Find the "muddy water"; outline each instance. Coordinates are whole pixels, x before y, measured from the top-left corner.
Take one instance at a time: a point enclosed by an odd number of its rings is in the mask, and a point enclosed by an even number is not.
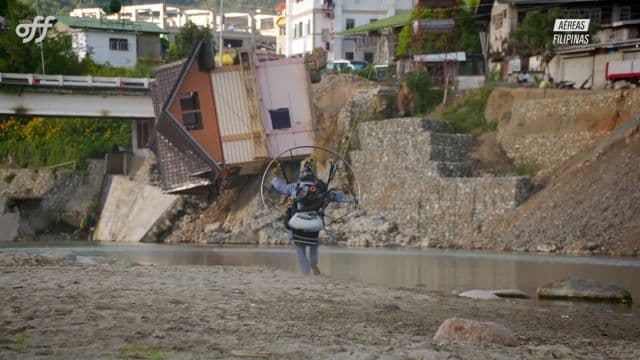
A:
[[[439,291],[467,290],[474,288],[486,289],[509,288],[520,289],[534,296],[538,286],[550,280],[565,278],[588,278],[621,285],[630,291],[635,301],[634,312],[640,311],[640,259],[633,258],[593,257],[580,257],[459,251],[388,249],[363,249],[320,247],[320,269],[331,277],[393,287],[418,287]],[[122,258],[144,264],[171,265],[266,265],[297,272],[297,260],[293,247],[214,247],[147,245],[128,246],[114,245],[65,246],[59,247],[77,254],[86,256],[97,255]],[[44,251],[51,248],[39,247],[0,248],[0,251]]]

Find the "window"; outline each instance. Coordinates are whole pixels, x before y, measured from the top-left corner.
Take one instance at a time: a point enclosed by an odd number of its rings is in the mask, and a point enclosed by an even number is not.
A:
[[[115,51],[128,51],[128,39],[116,38],[110,38],[109,41],[109,46],[110,50]]]
[[[369,19],[370,23],[374,23],[375,22],[379,20],[377,19]]]
[[[329,39],[329,29],[322,29],[321,38],[323,39],[320,41],[324,42],[327,42]]]
[[[591,19],[595,23],[601,23],[601,8],[584,8],[580,9],[569,9],[565,11],[566,17],[576,19],[587,18]]]
[[[353,60],[354,58],[354,53],[352,52],[345,52],[345,59],[348,60]]]
[[[180,102],[182,111],[200,110],[198,109],[200,109],[198,93],[196,92],[191,92],[191,93],[184,95],[183,94],[180,98]]]
[[[260,29],[262,30],[271,29],[275,28],[274,23],[272,18],[266,18],[261,20],[260,21]]]
[[[351,29],[355,27],[355,20],[353,19],[346,19],[346,29]]]
[[[311,19],[307,20],[306,29],[306,35],[310,35],[311,33],[311,20],[309,20]]]
[[[137,148],[147,148],[149,139],[149,120],[136,120],[136,128]]]
[[[369,63],[373,63],[374,57],[374,53],[370,52],[365,52],[364,55],[364,60]]]
[[[492,20],[495,29],[501,29],[503,25],[503,21],[505,17],[502,12],[495,15],[493,15]]]
[[[286,129],[291,128],[291,123],[289,109],[287,108],[277,108],[279,109],[269,110],[271,118],[272,123],[272,127],[274,130],[281,129]]]
[[[187,130],[196,130],[201,129],[203,128],[202,123],[201,113],[198,111],[197,112],[183,113],[183,123]]]
[[[629,6],[621,6],[620,9],[618,21],[626,21],[631,19],[631,7]]]
[[[194,91],[195,92],[186,93],[180,95],[180,103],[182,114],[183,120],[183,124],[187,130],[197,130],[203,128],[202,116],[201,114],[198,93]]]

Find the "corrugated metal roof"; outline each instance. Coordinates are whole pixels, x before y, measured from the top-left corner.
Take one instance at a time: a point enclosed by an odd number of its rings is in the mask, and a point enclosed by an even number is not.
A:
[[[250,133],[251,129],[246,91],[244,85],[240,72],[236,71],[232,71],[218,72],[214,71],[211,76],[213,84],[214,97],[216,100],[216,110],[219,123],[220,131],[221,136],[237,135]]]
[[[99,19],[83,17],[74,17],[70,16],[56,15],[56,19],[62,23],[72,28],[80,28],[113,31],[132,32],[155,33],[169,33],[157,25],[149,22],[122,20]]]
[[[226,164],[235,164],[254,161],[253,155],[254,147],[252,137],[252,129],[249,114],[249,104],[243,78],[240,71],[216,71],[212,72],[211,76],[216,104],[216,110],[220,134],[222,139],[224,159]]]
[[[365,32],[380,30],[386,28],[400,27],[405,25],[409,23],[411,16],[411,12],[405,12],[386,18],[382,19],[363,25],[346,30],[337,34],[340,35],[344,35],[360,33],[367,33]]]

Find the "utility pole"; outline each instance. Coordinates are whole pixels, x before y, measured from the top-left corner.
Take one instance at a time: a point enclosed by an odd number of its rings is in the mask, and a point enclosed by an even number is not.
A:
[[[219,59],[219,66],[223,66],[223,54],[224,46],[223,39],[224,23],[223,4],[223,0],[220,0],[220,22],[219,27],[220,25],[219,38],[219,43],[218,47],[219,55],[218,53]]]
[[[488,81],[489,77],[488,51],[489,41],[488,37],[488,33],[485,31],[481,31],[479,34],[480,38],[482,54],[483,54],[484,62],[485,81]]]
[[[250,48],[252,52],[256,49],[255,38],[256,26],[255,22],[255,18],[257,10],[257,7],[255,3],[253,7],[250,11]]]
[[[44,39],[39,43],[41,59],[42,70],[42,74],[45,75],[46,71],[45,70],[44,53],[43,48]],[[36,13],[38,17],[39,15],[39,5],[38,0],[36,0]],[[41,29],[40,29],[41,32],[45,30]]]

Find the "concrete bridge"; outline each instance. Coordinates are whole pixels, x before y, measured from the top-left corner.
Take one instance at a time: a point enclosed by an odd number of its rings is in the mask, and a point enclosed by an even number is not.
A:
[[[0,115],[43,116],[70,117],[105,118],[154,119],[153,105],[150,95],[150,84],[155,80],[146,78],[104,77],[30,74],[0,73]]]

